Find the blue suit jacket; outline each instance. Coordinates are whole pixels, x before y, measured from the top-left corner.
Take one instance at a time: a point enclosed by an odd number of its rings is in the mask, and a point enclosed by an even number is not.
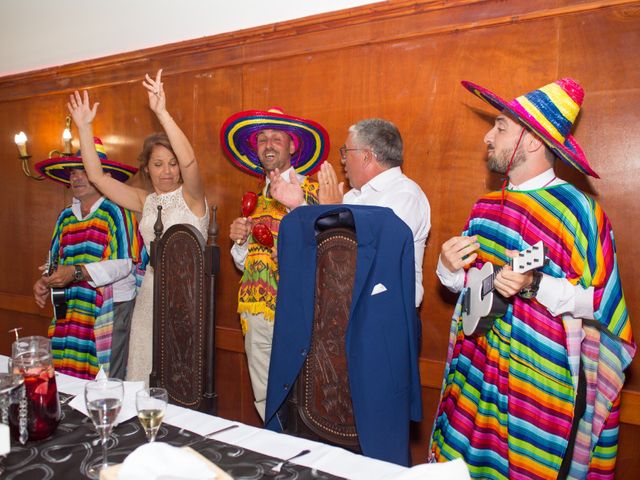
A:
[[[300,371],[309,350],[312,330],[316,268],[316,220],[332,212],[349,211],[354,219],[358,245],[353,293],[345,347],[354,415],[363,455],[409,466],[409,420],[419,421],[422,416],[421,390],[418,367],[420,324],[415,307],[415,281],[414,246],[411,230],[389,208],[347,205],[298,207],[283,219],[279,232],[279,268],[280,274],[273,345],[269,374],[266,409],[266,427],[280,432],[281,426],[276,414],[288,395]],[[381,283],[387,290],[372,296],[373,287]]]

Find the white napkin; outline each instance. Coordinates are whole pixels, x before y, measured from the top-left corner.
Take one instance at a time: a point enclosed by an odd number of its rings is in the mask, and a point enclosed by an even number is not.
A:
[[[9,357],[3,356],[5,355],[0,355],[0,372],[5,373],[9,372],[8,371],[8,363]]]
[[[413,467],[400,474],[393,476],[393,480],[418,480],[427,478],[430,480],[466,480],[470,479],[469,471],[465,463],[462,459],[456,459],[448,462],[420,464]]]
[[[122,406],[119,414],[115,421],[115,425],[137,416],[137,412],[135,404],[135,396],[138,391],[144,388],[144,381],[132,382],[124,381],[124,396]],[[86,415],[88,415],[85,402],[84,393],[77,395],[74,399],[69,402],[68,405]]]
[[[84,385],[89,381],[87,380],[78,378],[56,372],[56,382],[58,391],[70,395],[84,397]]]
[[[135,449],[123,462],[118,476],[118,480],[209,480],[216,479],[216,474],[212,467],[195,456],[182,449],[160,442],[151,442],[143,445]]]
[[[0,423],[0,456],[7,455],[10,451],[10,431],[9,426],[4,424]]]

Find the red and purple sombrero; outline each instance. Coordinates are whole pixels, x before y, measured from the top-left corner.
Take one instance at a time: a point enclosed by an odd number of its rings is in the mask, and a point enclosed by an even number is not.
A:
[[[540,137],[556,155],[566,163],[585,174],[598,178],[600,177],[591,167],[584,153],[570,132],[579,113],[584,96],[583,88],[574,80],[570,78],[563,78],[508,102],[486,89],[468,81],[462,81],[462,85],[468,90],[500,111],[506,111]]]
[[[41,174],[53,180],[68,186],[70,182],[69,178],[71,169],[84,169],[80,150],[75,156],[65,157],[52,157],[38,163],[34,166]],[[103,145],[101,141],[98,137],[94,137],[95,148],[101,162],[104,171],[110,173],[112,177],[122,182],[126,181],[134,175],[138,170],[138,168],[117,162],[108,159]]]
[[[255,176],[263,177],[265,173],[257,154],[256,143],[257,134],[262,130],[269,129],[285,131],[292,138],[295,148],[291,161],[292,165],[297,172],[303,175],[309,175],[316,171],[327,157],[329,152],[329,136],[325,128],[316,122],[284,114],[280,108],[272,108],[266,111],[254,110],[244,111],[234,114],[225,121],[220,130],[220,140],[225,152],[231,161],[244,171]]]

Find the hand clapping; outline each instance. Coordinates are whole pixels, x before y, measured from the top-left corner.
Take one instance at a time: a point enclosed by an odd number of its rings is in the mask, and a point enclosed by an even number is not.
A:
[[[343,202],[344,186],[344,182],[338,182],[336,172],[330,163],[324,162],[321,166],[318,176],[319,187],[318,198],[320,204],[340,204]]]

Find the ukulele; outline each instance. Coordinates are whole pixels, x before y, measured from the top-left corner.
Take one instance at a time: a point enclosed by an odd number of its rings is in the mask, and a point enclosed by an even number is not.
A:
[[[508,301],[494,290],[494,280],[503,267],[496,267],[488,261],[480,269],[471,267],[467,273],[466,285],[463,291],[462,310],[463,328],[464,334],[468,336],[481,335],[488,331],[496,317],[504,315],[508,307]],[[541,240],[534,245],[522,251],[509,262],[514,272],[523,273],[542,267],[545,262],[545,249]]]

